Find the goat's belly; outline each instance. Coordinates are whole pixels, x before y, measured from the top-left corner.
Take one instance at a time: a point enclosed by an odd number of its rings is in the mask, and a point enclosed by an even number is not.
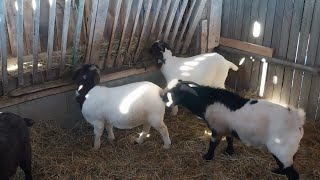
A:
[[[239,137],[240,139],[246,146],[251,147],[261,148],[265,146],[265,143],[264,138],[258,135],[251,135],[243,134],[239,134]]]
[[[143,124],[144,123],[144,119],[143,118],[139,118],[132,116],[121,116],[117,118],[107,118],[107,121],[115,127],[119,129],[131,129],[138,126]]]

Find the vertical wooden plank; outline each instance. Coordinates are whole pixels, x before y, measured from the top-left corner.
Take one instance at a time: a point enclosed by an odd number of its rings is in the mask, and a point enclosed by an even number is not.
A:
[[[259,17],[259,5],[262,1],[266,2],[266,0],[254,0],[252,3],[250,21],[250,29],[248,37],[248,42],[253,43],[255,43],[255,38],[253,35],[253,33],[254,23],[258,21]],[[258,84],[259,75],[260,65],[260,61],[258,60],[253,60],[252,58],[252,65],[250,70],[251,70],[250,78],[249,83],[249,90],[252,92],[258,92],[257,86]],[[259,23],[262,24],[262,22]]]
[[[24,14],[23,23],[24,21],[23,27],[24,25],[24,43],[25,45],[24,54],[28,54],[28,55],[32,53],[33,34],[34,30],[33,29],[33,12],[32,1],[34,0],[25,0],[24,3],[23,8]]]
[[[87,26],[91,27],[88,29],[89,33],[87,49],[86,54],[86,63],[89,63],[90,61],[92,47],[94,31],[96,16],[97,16],[97,12],[99,0],[92,0],[92,3],[90,15],[87,16],[90,17],[91,17],[88,25]],[[69,8],[68,17],[63,17],[65,18],[69,18],[65,20],[68,20],[69,22],[70,10],[70,6]],[[66,14],[66,9],[65,12]]]
[[[287,58],[286,58],[288,61],[295,62],[296,52],[298,41],[300,30],[304,5],[304,0],[295,0],[293,10],[292,20],[290,30],[290,36],[289,41],[287,54]],[[293,73],[293,69],[289,68],[285,68],[285,70],[283,84],[280,101],[281,104],[288,104],[289,102],[290,92],[292,83]]]
[[[236,12],[237,6],[237,0],[233,0],[232,2],[231,0],[230,7],[229,17],[228,28],[228,33],[227,31],[228,35],[227,34],[228,38],[234,39],[235,37],[235,33],[237,30],[235,29],[236,21],[235,23],[236,17],[237,10]]]
[[[109,4],[109,0],[101,1],[99,0],[98,5],[97,15],[96,17],[94,30],[93,37],[91,52],[89,62],[90,60],[90,63],[99,65],[101,69],[102,66],[103,68],[103,61],[100,61],[99,57],[100,47],[103,40],[103,35],[107,17]]]
[[[318,44],[320,35],[320,1],[316,1],[314,6],[314,10],[311,27],[310,34],[309,47],[308,45],[307,58],[306,65],[310,66],[314,66],[316,60],[316,56],[318,48]],[[311,89],[311,87],[312,75],[305,73],[303,79],[302,87],[301,90],[301,94],[300,98],[299,107],[306,109],[308,105],[308,100],[310,100],[309,95],[309,93],[311,97],[313,93]]]
[[[207,20],[203,20],[201,23],[201,54],[205,53],[207,52],[208,36],[208,24]]]
[[[264,43],[270,44],[274,49],[274,55],[277,56],[278,54],[279,47],[280,41],[280,36],[281,32],[283,15],[284,9],[284,5],[285,1],[279,1],[273,2],[275,1],[270,0],[271,5],[275,5],[275,10],[272,9],[274,12],[273,26],[272,29],[266,25],[266,29],[268,29],[269,30],[264,32],[266,33],[265,36],[269,38],[269,40]],[[282,77],[280,77],[276,76],[276,70],[277,66],[269,63],[268,68],[267,76],[266,80],[265,97],[266,98],[272,100],[273,96],[274,85],[281,84],[282,82]],[[267,23],[271,21],[267,16]],[[272,31],[269,33],[268,31]],[[271,36],[272,33],[272,38]]]
[[[166,28],[164,36],[164,41],[166,42],[168,39],[169,33],[171,29],[173,22],[174,18],[176,14],[177,9],[180,2],[181,1],[174,1],[174,3],[171,13],[170,13]]]
[[[132,28],[131,36],[129,41],[128,54],[130,56],[132,52],[131,53],[132,49],[132,43],[135,33],[137,26],[140,13],[142,6],[143,0],[139,0],[138,7],[134,21],[133,30]],[[130,60],[131,62],[131,59]]]
[[[294,5],[292,0],[286,0],[283,14],[282,25],[280,36],[279,47],[277,53],[277,57],[279,57],[282,59],[286,59],[287,50],[288,50],[289,35],[292,19]],[[278,79],[278,83],[274,85],[273,96],[272,98],[274,102],[280,102],[281,104],[281,92],[283,85],[284,71],[284,67],[282,66],[277,66],[275,75]]]
[[[208,49],[212,49],[218,46],[219,45],[221,26],[222,8],[222,0],[210,0],[210,5],[209,10],[210,8],[209,15],[209,21],[208,40]]]
[[[118,23],[119,15],[120,13],[122,0],[118,0],[115,8],[115,12],[113,24],[112,29],[111,35],[108,46],[107,56],[105,60],[105,64],[108,68],[112,68],[110,67],[114,66],[114,63],[111,57],[112,50],[112,46],[114,38],[115,33]]]
[[[228,35],[227,35],[229,31],[228,32],[228,28],[230,17],[230,12],[231,0],[224,0],[223,3],[222,9],[223,7],[222,14],[222,23],[223,21],[221,28],[221,36],[229,38],[228,37]]]
[[[18,47],[17,51],[18,59],[18,82],[19,86],[22,86],[24,84],[23,77],[23,48],[24,50],[23,43],[23,0],[18,0],[16,1],[17,3],[18,12],[17,15],[17,43]]]
[[[39,29],[40,11],[40,0],[34,0],[33,15],[33,25],[34,29],[33,38],[33,65],[32,76],[33,84],[35,84],[39,82],[37,73],[38,71],[38,62],[39,44]]]
[[[0,1],[0,33],[1,47],[1,51],[2,69],[2,86],[4,95],[7,95],[8,91],[8,80],[7,61],[7,32],[6,28],[5,9],[5,3],[4,1]]]
[[[181,21],[185,11],[186,7],[188,3],[188,0],[184,0],[180,10],[180,12],[176,21],[174,27],[171,38],[170,42],[170,46],[173,46],[175,38],[176,38],[177,33],[180,26]]]
[[[311,65],[316,66],[320,66],[320,41],[319,37],[320,25],[320,1],[316,1],[315,6],[312,23],[310,38],[308,54],[308,63]],[[316,110],[319,108],[320,85],[320,77],[314,75],[313,77],[312,75],[310,90],[306,111],[308,118],[309,119],[313,120],[317,120],[317,111],[319,115],[319,110]],[[318,116],[319,118],[320,120],[320,116]]]
[[[65,60],[67,44],[68,34],[69,21],[70,17],[71,4],[71,0],[66,0],[65,3],[64,11],[63,24],[62,36],[61,51],[61,57],[60,72],[60,76],[63,75],[65,68]],[[91,42],[92,44],[92,39]]]
[[[193,11],[194,5],[195,7],[196,0],[193,0],[188,12],[187,16],[186,16],[184,24],[180,32],[180,35],[177,42],[175,50],[176,53],[181,51],[180,50],[180,49],[182,45],[182,38],[185,32],[187,26],[189,22],[191,15]]]
[[[84,6],[84,1],[86,0],[79,0],[78,11],[76,27],[76,29],[74,37],[73,55],[72,63],[72,66],[75,70],[75,65],[77,64],[78,60],[78,50],[80,39],[81,28],[83,16]]]
[[[56,13],[56,0],[49,0],[50,8],[49,13],[48,38],[47,55],[47,78],[48,80],[52,80],[51,74],[52,62],[53,45],[54,39],[54,29]]]
[[[157,34],[157,39],[160,39],[163,28],[168,12],[170,8],[170,5],[172,0],[167,0],[167,3],[166,3],[164,11],[162,13],[162,17],[159,25],[158,36]]]
[[[148,3],[147,8],[145,14],[144,21],[140,36],[137,47],[134,59],[134,62],[136,62],[139,54],[140,52],[140,50],[142,42],[145,32],[149,17],[152,5],[152,0],[148,0]]]
[[[265,24],[266,22],[267,8],[268,4],[268,0],[260,0],[258,10],[258,16],[256,20],[260,25],[260,34],[258,37],[254,37],[254,40],[255,44],[262,45],[263,41],[264,31]],[[262,71],[263,66],[260,60],[253,61],[252,70],[250,82],[250,89],[255,92],[259,92],[261,83]],[[253,37],[253,34],[250,35]],[[262,83],[265,84],[265,82]]]
[[[238,69],[239,76],[238,83],[237,87],[240,91],[245,90],[247,91],[249,89],[251,73],[252,64],[252,60],[249,57],[245,57],[245,59],[242,65],[239,65],[239,71]],[[244,12],[242,24],[241,37],[240,39],[247,42],[248,40],[250,29],[250,23],[252,4],[252,0],[245,0],[244,3]]]
[[[199,5],[196,13],[195,14],[192,22],[188,32],[187,32],[185,40],[183,45],[182,52],[183,54],[186,53],[187,50],[190,44],[191,40],[192,37],[194,33],[196,28],[199,23],[204,7],[207,1],[208,0],[202,0]]]
[[[126,9],[125,20],[121,34],[120,43],[119,41],[119,46],[118,50],[117,57],[115,65],[118,66],[118,65],[122,65],[123,61],[123,58],[121,58],[121,63],[120,60],[120,56],[122,45],[124,40],[125,34],[127,28],[128,22],[130,15],[131,8],[133,0],[128,0]]]
[[[309,34],[310,33],[312,17],[315,0],[307,0],[305,2],[302,20],[301,24],[300,35],[299,45],[297,55],[297,61],[295,61],[299,64],[304,64],[306,54],[306,50],[308,46]],[[290,96],[289,104],[296,107],[298,104],[300,93],[301,84],[302,80],[303,72],[298,70],[295,70],[293,84]]]
[[[236,29],[234,37],[235,39],[240,40],[241,36],[242,25],[244,13],[244,1],[246,0],[238,0],[235,21],[235,27]],[[216,0],[212,0],[210,1],[214,1]]]
[[[162,1],[164,0],[159,0],[156,2],[158,2],[156,6],[156,8],[157,6],[156,11],[153,23],[151,29],[151,33],[150,33],[152,40],[153,38],[153,37],[155,29],[159,15],[160,9],[161,9]]]
[[[17,28],[16,30],[17,22],[17,10],[15,6],[16,1],[8,0],[5,1],[5,5],[6,13],[5,12],[7,25],[8,30],[9,40],[11,48],[12,56],[17,56]]]

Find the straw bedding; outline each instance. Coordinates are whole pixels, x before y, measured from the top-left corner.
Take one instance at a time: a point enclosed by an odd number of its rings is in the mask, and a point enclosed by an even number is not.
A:
[[[153,129],[151,129],[149,138],[141,145],[133,144],[133,141],[141,131],[141,127],[130,130],[123,130],[115,129],[116,142],[112,145],[107,141],[106,132],[104,134],[102,140],[102,148],[98,151],[92,150],[93,138],[93,130],[91,126],[84,121],[80,121],[71,129],[61,129],[53,121],[39,121],[32,127],[31,131],[33,154],[33,171],[34,179],[55,179],[59,180],[70,179],[190,179],[281,179],[286,179],[285,176],[278,175],[271,173],[271,169],[277,166],[268,151],[249,148],[235,140],[235,154],[231,156],[224,155],[223,152],[226,146],[226,142],[222,141],[216,152],[215,160],[208,162],[202,159],[202,155],[206,152],[209,141],[209,135],[205,134],[205,130],[208,130],[205,124],[194,116],[187,109],[180,108],[178,116],[174,117],[166,114],[165,121],[169,129],[170,136],[172,140],[172,146],[170,150],[166,150],[162,148],[163,142],[158,132]],[[305,134],[298,152],[296,162],[296,167],[300,173],[301,179],[320,179],[320,124],[310,123],[310,122],[305,125]],[[22,179],[23,174],[20,169],[14,179]]]

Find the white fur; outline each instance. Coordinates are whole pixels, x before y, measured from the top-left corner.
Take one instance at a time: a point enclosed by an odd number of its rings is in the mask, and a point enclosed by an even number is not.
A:
[[[143,130],[139,137],[136,140],[137,143],[142,143],[147,135],[151,126],[158,130],[162,137],[164,142],[164,148],[170,148],[171,142],[166,125],[164,124],[163,120],[165,112],[165,105],[160,96],[159,95],[162,89],[156,85],[150,82],[140,82],[111,88],[99,86],[96,86],[90,90],[86,96],[87,97],[83,104],[82,111],[83,115],[88,122],[94,126],[95,140],[94,149],[100,149],[100,138],[103,132],[104,127],[106,128],[109,140],[114,140],[113,126],[120,129],[130,129],[143,124]]]
[[[258,103],[254,104],[247,103],[241,108],[235,111],[231,111],[221,103],[215,103],[207,107],[205,117],[209,126],[215,129],[219,133],[223,134],[232,130],[235,130],[238,134],[242,142],[244,142],[247,146],[260,147],[266,147],[273,154],[278,157],[280,161],[284,164],[284,168],[288,167],[293,164],[293,155],[297,152],[301,138],[303,137],[303,126],[305,119],[305,112],[301,109],[290,108],[290,111],[284,107],[265,100],[258,100]]]
[[[186,81],[191,81],[196,83],[202,85],[221,88],[225,88],[225,81],[227,77],[230,68],[237,72],[238,67],[231,62],[227,61],[224,57],[219,54],[215,53],[208,53],[186,58],[173,56],[171,51],[166,48],[163,54],[164,59],[166,59],[165,63],[162,65],[161,70],[168,84],[174,80],[180,79]]]

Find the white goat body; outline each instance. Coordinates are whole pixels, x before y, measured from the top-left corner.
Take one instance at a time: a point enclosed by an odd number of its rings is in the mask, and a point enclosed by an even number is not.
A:
[[[163,56],[166,61],[162,66],[161,70],[168,84],[175,80],[180,79],[186,81],[191,81],[201,85],[211,86],[212,87],[225,88],[225,81],[227,77],[230,68],[236,72],[239,68],[231,62],[227,61],[224,57],[217,53],[208,53],[186,58],[182,57],[178,57],[172,56],[172,52],[166,48],[164,53],[163,51]]]
[[[162,89],[156,85],[150,82],[138,82],[116,87],[108,88],[109,87],[96,86],[91,89],[86,96],[86,99],[83,104],[82,111],[83,115],[88,122],[94,126],[95,138],[95,148],[99,150],[100,144],[100,138],[105,126],[108,133],[109,140],[113,140],[114,136],[112,128],[114,127],[122,129],[129,129],[143,124],[143,131],[135,142],[142,143],[148,133],[151,126],[160,132],[164,141],[164,148],[170,148],[171,143],[166,125],[164,124],[163,120],[165,112],[165,105],[160,96],[159,96]]]
[[[301,138],[303,137],[303,126],[305,119],[305,114],[303,110],[291,108],[289,109],[265,100],[258,100],[258,103],[254,104],[247,103],[241,108],[233,112],[224,105],[220,103],[215,103],[207,107],[205,115],[206,120],[210,127],[213,127],[218,133],[222,133],[236,131],[242,142],[248,146],[259,147],[266,147],[273,154],[278,157],[280,161],[284,164],[284,168],[288,167],[293,164],[293,155],[297,152]]]

